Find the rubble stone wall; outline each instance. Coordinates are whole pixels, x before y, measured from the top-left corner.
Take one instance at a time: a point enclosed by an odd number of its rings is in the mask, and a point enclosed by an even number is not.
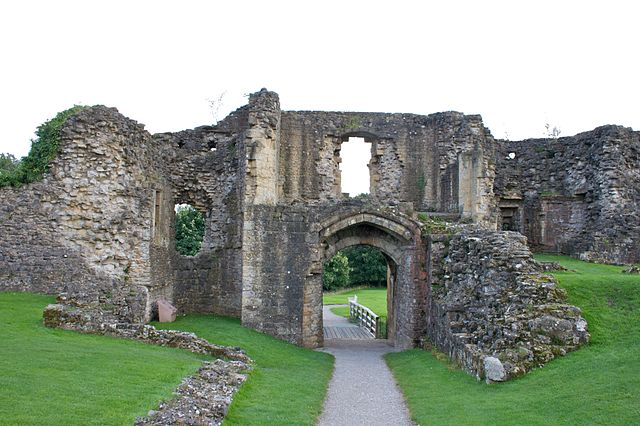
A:
[[[436,250],[432,262],[445,265],[443,269],[434,271],[431,303],[428,319],[427,335],[431,341],[464,369],[477,377],[489,381],[502,381],[520,375],[586,343],[589,339],[586,321],[582,318],[580,309],[564,302],[566,296],[563,290],[558,288],[553,277],[542,273],[542,269],[532,257],[523,235],[513,232],[462,231],[445,244],[447,250]]]
[[[494,188],[503,212],[510,207],[516,208],[520,222],[514,229],[525,234],[534,248],[561,252],[577,256],[585,260],[619,263],[640,262],[640,168],[640,133],[620,126],[603,126],[592,131],[557,139],[535,139],[516,142],[500,141],[497,159],[498,170]]]

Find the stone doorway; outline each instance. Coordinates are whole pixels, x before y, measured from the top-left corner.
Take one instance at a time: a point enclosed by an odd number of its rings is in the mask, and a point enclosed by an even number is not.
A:
[[[387,325],[388,341],[397,347],[406,348],[414,346],[415,342],[424,332],[426,321],[426,274],[425,269],[426,249],[422,243],[419,229],[414,222],[398,215],[375,212],[360,212],[342,215],[334,215],[322,222],[320,233],[321,253],[324,261],[330,259],[339,251],[345,248],[357,245],[368,245],[376,248],[383,253],[389,266],[387,295],[388,312]],[[309,283],[311,292],[316,294],[312,299],[320,302],[315,306],[311,306],[305,312],[303,322],[310,326],[304,329],[313,331],[317,336],[306,336],[317,342],[322,342],[322,284],[320,279]]]

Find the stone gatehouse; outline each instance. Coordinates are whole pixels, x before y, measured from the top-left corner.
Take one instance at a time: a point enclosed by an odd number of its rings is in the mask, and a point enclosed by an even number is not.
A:
[[[640,170],[640,134],[624,127],[606,126],[568,138],[513,142],[494,140],[480,116],[449,112],[429,115],[368,113],[281,111],[278,95],[264,89],[250,96],[248,103],[217,124],[174,133],[149,134],[143,126],[104,106],[89,107],[69,119],[61,131],[60,151],[43,181],[20,188],[0,188],[0,289],[72,294],[72,298],[99,305],[126,321],[145,322],[152,318],[159,298],[173,302],[181,313],[202,312],[240,317],[243,324],[297,344],[313,347],[322,346],[322,264],[342,248],[365,243],[379,249],[388,261],[389,336],[399,347],[410,347],[429,339],[477,376],[501,380],[521,373],[585,342],[589,337],[578,309],[564,304],[552,278],[542,274],[530,254],[524,234],[532,246],[592,260],[619,263],[640,261]],[[352,199],[341,192],[340,155],[342,143],[353,137],[361,137],[371,146],[369,197]],[[174,205],[187,202],[205,215],[206,230],[201,250],[195,257],[180,256],[175,249]],[[538,307],[525,320],[525,304]]]

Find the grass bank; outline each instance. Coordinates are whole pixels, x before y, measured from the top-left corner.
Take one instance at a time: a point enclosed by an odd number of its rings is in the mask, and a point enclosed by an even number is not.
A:
[[[640,306],[640,276],[621,274],[622,267],[585,263],[566,257],[544,255],[538,259],[558,261],[571,271],[554,273],[562,287],[568,290],[569,303],[582,307],[592,338],[588,346],[553,361],[544,367],[515,380],[501,384],[487,385],[437,359],[433,354],[419,350],[389,354],[386,358],[407,400],[413,418],[421,424],[464,425],[515,424],[521,425],[552,424],[610,424],[621,425],[640,424]]]
[[[178,349],[166,348],[103,336],[84,335],[74,332],[47,328],[42,325],[42,309],[53,301],[53,297],[30,294],[0,293],[0,425],[76,425],[99,424],[109,425],[132,424],[135,417],[147,414],[160,400],[169,398],[183,378],[194,373],[206,357]],[[255,368],[233,401],[225,424],[238,425],[287,424],[313,425],[320,412],[333,367],[333,359],[330,355],[297,347],[241,326],[238,320],[202,315],[181,317],[171,328],[194,332],[215,343],[243,347],[256,363]]]
[[[194,373],[201,364],[203,357],[181,350],[160,347],[103,336],[84,335],[74,332],[47,328],[42,325],[42,311],[47,304],[53,302],[53,297],[31,294],[0,293],[0,425],[76,425],[99,424],[132,424],[136,416],[145,415],[162,399],[170,398],[174,390],[184,377]]]

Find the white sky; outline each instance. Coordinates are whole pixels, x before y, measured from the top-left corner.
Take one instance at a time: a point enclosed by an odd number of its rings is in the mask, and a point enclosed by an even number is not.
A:
[[[348,141],[341,144],[341,149],[340,154],[342,161],[339,166],[341,171],[341,193],[347,193],[352,197],[363,193],[367,194],[370,193],[370,176],[368,166],[371,156],[371,143],[365,142],[364,138],[355,137],[351,137]]]
[[[121,1],[16,0],[0,2],[0,151],[25,156],[35,127],[75,103],[115,106],[124,114],[146,125],[151,133],[186,129],[214,121],[208,101],[227,91],[219,118],[247,102],[244,95],[266,87],[279,93],[283,109],[430,113],[452,110],[481,115],[495,137],[515,139],[543,136],[546,122],[561,129],[565,136],[606,124],[620,124],[640,130],[640,116],[637,105],[640,95],[640,3],[631,0],[573,1],[372,1],[325,0],[321,2],[231,1]]]

